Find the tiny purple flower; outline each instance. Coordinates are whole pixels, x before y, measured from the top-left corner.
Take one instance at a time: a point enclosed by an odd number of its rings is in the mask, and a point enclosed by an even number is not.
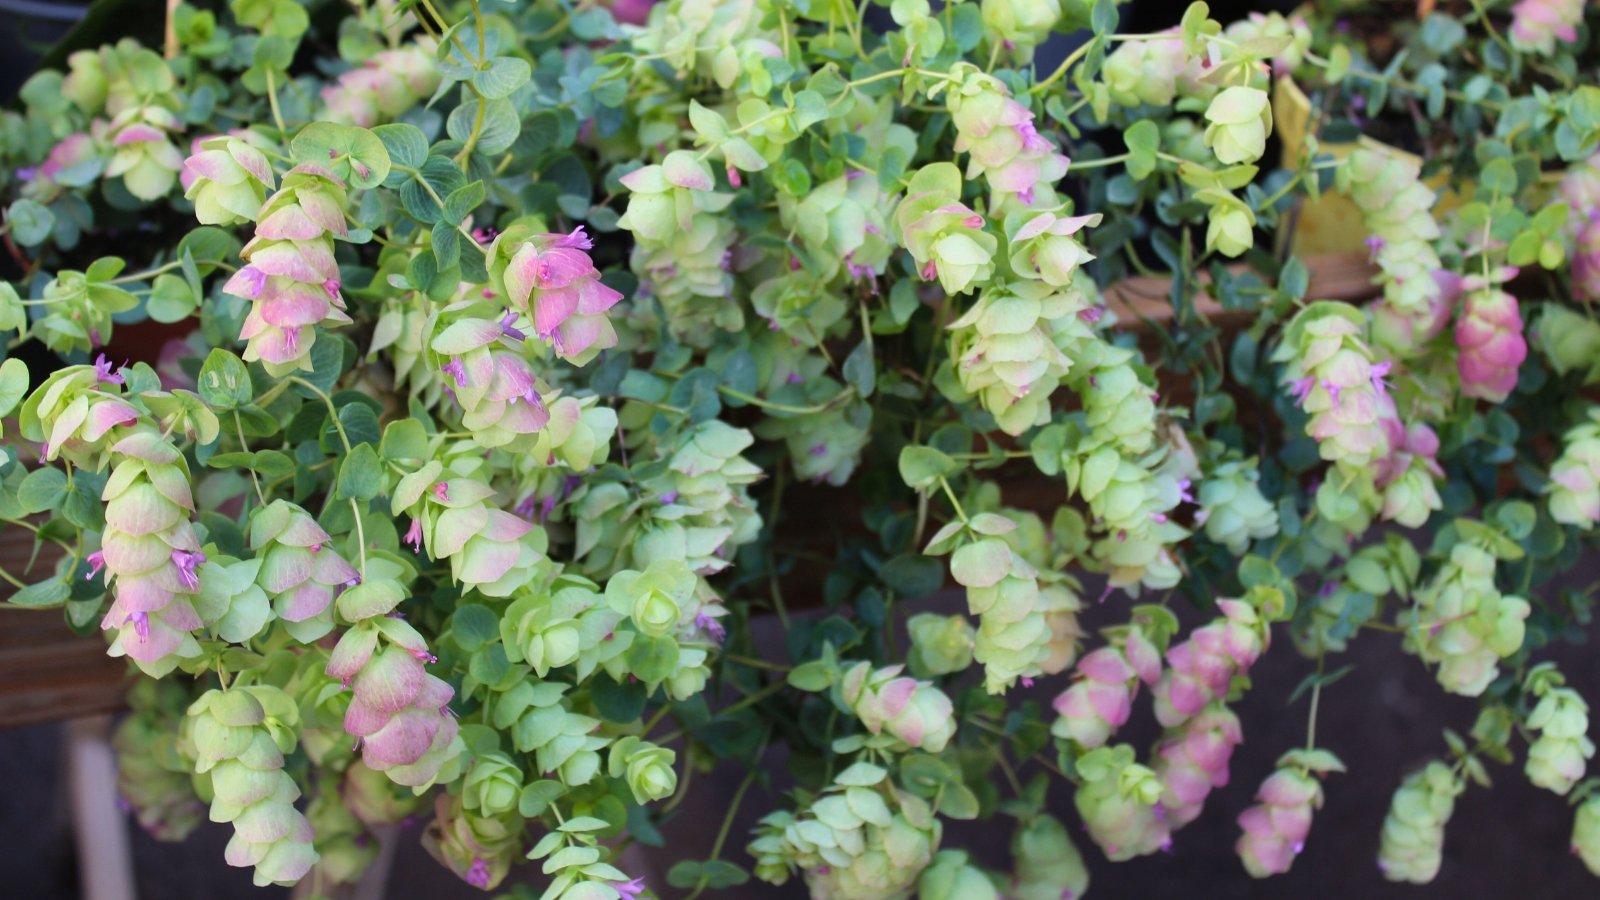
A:
[[[665,505],[676,503],[680,496],[679,491],[674,490],[661,494],[660,502]]]
[[[1325,379],[1320,383],[1329,393],[1334,405],[1339,405],[1342,388],[1330,381]]]
[[[330,299],[336,302],[343,303],[340,293],[341,282],[337,279],[328,279],[323,283],[323,287]]]
[[[149,617],[147,612],[141,611],[132,614],[130,618],[134,625],[134,628],[141,642],[147,641],[149,634]]]
[[[786,378],[786,383],[793,384],[797,384],[802,383],[803,379],[799,372],[791,372]]]
[[[451,503],[448,491],[448,482],[442,481],[437,483],[433,486],[432,491],[436,499],[442,503]]]
[[[404,542],[412,545],[414,553],[420,553],[422,545],[422,527],[419,519],[414,519],[404,538]]]
[[[625,882],[614,882],[612,886],[624,900],[637,900],[642,894],[645,889],[643,878],[637,877]]]
[[[502,335],[517,341],[522,341],[526,340],[526,334],[512,325],[518,319],[518,313],[513,310],[508,310],[501,320]]]
[[[695,627],[703,631],[714,641],[719,644],[726,638],[726,631],[723,625],[714,617],[708,615],[703,611],[696,614],[694,622]]]
[[[257,298],[264,288],[267,276],[264,271],[252,265],[247,265],[238,272],[239,277],[243,280],[246,293],[251,298]]]
[[[1179,490],[1179,498],[1180,502],[1192,503],[1196,502],[1195,498],[1191,491],[1192,483],[1191,479],[1185,477],[1180,479],[1177,483]]]
[[[828,447],[826,443],[818,443],[809,448],[808,452],[810,456],[817,457],[827,456],[828,451]]]
[[[490,885],[490,875],[487,864],[481,858],[474,858],[466,877],[467,882],[476,888],[487,890]]]
[[[1371,235],[1364,240],[1364,244],[1369,252],[1369,261],[1376,263],[1378,254],[1386,244],[1385,239],[1378,235]]]
[[[462,388],[466,387],[467,381],[467,374],[462,362],[459,358],[455,358],[441,367],[441,373],[451,376],[454,380],[457,387]]]
[[[191,591],[199,589],[199,581],[196,571],[197,566],[207,560],[203,553],[180,550],[172,550],[171,557],[178,568],[178,577],[181,584]]]
[[[1296,380],[1291,383],[1291,387],[1295,398],[1296,405],[1303,407],[1309,397],[1309,395],[1315,384],[1315,380],[1312,376],[1307,376]]]
[[[101,571],[104,566],[104,554],[100,551],[95,551],[88,556],[87,561],[91,569],[86,576],[84,580],[91,580]]]
[[[125,384],[125,378],[119,372],[115,371],[113,365],[104,354],[99,354],[93,364],[96,371],[96,381],[102,383]]]
[[[1374,389],[1380,397],[1387,394],[1388,384],[1385,378],[1393,368],[1393,363],[1387,360],[1371,365],[1371,378]]]
[[[1023,687],[1026,688],[1032,688],[1036,682],[1032,677],[1026,676],[1022,676],[1020,680]]]

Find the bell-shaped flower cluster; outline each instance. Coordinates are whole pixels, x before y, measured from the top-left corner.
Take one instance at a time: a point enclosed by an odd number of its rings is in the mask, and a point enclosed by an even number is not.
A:
[[[992,694],[1001,694],[1020,678],[1030,678],[1043,674],[1042,664],[1050,655],[1051,631],[1042,614],[1038,572],[1001,536],[1014,529],[1014,523],[1002,519],[994,530],[998,533],[957,548],[951,559],[951,576],[966,589],[969,612],[979,618],[974,655],[985,671],[985,689]]]
[[[392,515],[410,514],[411,524],[402,540],[418,552],[425,549],[432,559],[450,561],[452,579],[491,597],[509,596],[517,587],[529,581],[535,569],[545,563],[546,535],[534,524],[498,507],[496,490],[473,475],[462,473],[455,463],[470,461],[458,458],[449,468],[435,459],[400,478],[390,497]]]
[[[1122,455],[1115,446],[1101,446],[1081,458],[1075,457],[1069,463],[1069,486],[1073,484],[1088,505],[1095,524],[1105,534],[1091,546],[1091,558],[1106,570],[1111,588],[1135,589],[1139,585],[1159,590],[1174,586],[1182,576],[1171,546],[1189,533],[1171,519],[1170,513],[1188,496],[1187,485],[1191,480],[1187,464],[1179,459],[1183,455],[1167,447],[1140,459]],[[1103,407],[1114,417],[1127,416],[1115,429],[1124,442],[1144,440],[1143,434],[1153,434],[1153,405],[1148,418],[1140,408],[1144,404],[1134,403],[1126,414],[1108,406]]]
[[[1456,544],[1432,580],[1414,592],[1414,607],[1402,620],[1407,626],[1407,646],[1426,662],[1436,666],[1436,680],[1448,691],[1465,696],[1479,696],[1499,673],[1498,661],[1517,652],[1523,644],[1526,620],[1532,608],[1522,597],[1501,594],[1495,583],[1495,557],[1478,545],[1463,541]]]
[[[53,372],[22,402],[18,426],[23,437],[40,445],[40,458],[45,462],[63,459],[81,468],[98,470],[112,459],[112,445],[131,431],[140,429],[141,409],[123,397],[124,376],[114,371],[110,363],[102,356],[96,364],[64,367]]]
[[[606,313],[622,298],[619,292],[603,284],[588,252],[594,245],[581,226],[569,234],[536,234],[517,241],[512,231],[498,237],[492,258],[509,255],[502,270],[497,264],[490,278],[503,285],[507,301],[515,311],[532,316],[534,334],[552,345],[557,355],[580,366],[600,351],[617,345],[617,335]]]
[[[968,180],[983,176],[990,191],[989,213],[998,217],[1018,207],[1053,208],[1059,203],[1053,186],[1067,173],[1068,161],[1052,141],[1037,132],[1032,111],[1010,95],[1004,83],[969,66],[961,72],[960,82],[948,84],[945,100],[956,132],[953,151],[970,153],[965,176]]]
[[[710,676],[709,657],[720,645],[726,631],[720,620],[727,614],[719,598],[706,582],[678,559],[658,559],[641,572],[628,569],[614,574],[607,583],[604,598],[611,611],[624,617],[633,630],[617,629],[606,642],[606,658],[602,662],[615,680],[636,679],[651,688],[663,684],[668,695],[680,701],[702,692]],[[656,666],[648,669],[632,665],[624,655],[632,646],[649,641]]]
[[[1322,806],[1324,795],[1318,776],[1331,771],[1344,771],[1341,763],[1325,751],[1296,751],[1286,755],[1279,761],[1277,769],[1263,782],[1256,794],[1257,803],[1240,814],[1238,822],[1242,832],[1235,849],[1248,873],[1256,879],[1289,872],[1296,856],[1303,851],[1310,829],[1314,812]]]
[[[677,774],[675,769],[676,753],[672,750],[631,735],[620,738],[610,746],[607,772],[611,777],[624,779],[636,803],[642,805],[667,798],[673,794],[677,785]]]
[[[461,407],[461,427],[470,434],[473,441],[487,449],[503,447],[513,451],[529,450],[550,418],[539,378],[526,354],[526,333],[518,326],[518,312],[507,312],[501,320],[479,317],[488,310],[480,304],[462,303],[441,310],[428,348],[441,376],[443,386]]]
[[[1124,743],[1095,749],[1078,760],[1078,771],[1082,779],[1074,795],[1074,803],[1091,838],[1112,861],[1120,862],[1169,848],[1172,840],[1166,812],[1161,803],[1162,784],[1154,771],[1136,762],[1133,749]]]
[[[1210,102],[1205,113],[1207,124],[1203,137],[1219,161],[1225,165],[1253,164],[1264,155],[1266,140],[1272,129],[1272,115],[1270,99],[1266,91],[1253,86],[1237,85],[1221,90]]]
[[[1583,22],[1585,3],[1581,0],[1519,0],[1511,9],[1512,20],[1508,33],[1512,46],[1520,51],[1546,57],[1554,55],[1558,41],[1563,44],[1574,44],[1578,39],[1577,27]]]
[[[1083,398],[1086,424],[1097,437],[1109,437],[1125,457],[1138,457],[1150,451],[1155,444],[1156,392],[1134,367],[1141,360],[1137,351],[1101,342],[1095,348],[1096,356],[1087,376],[1078,388]]]
[[[440,792],[435,800],[434,818],[422,836],[423,847],[437,860],[469,885],[484,890],[492,890],[504,880],[513,863],[520,860],[525,822],[515,810],[498,816],[479,815],[466,808],[463,795]]]
[[[962,176],[954,163],[942,162],[921,167],[910,180],[906,197],[896,209],[896,223],[902,244],[912,255],[921,278],[926,281],[938,280],[945,292],[953,296],[982,287],[993,276],[998,242],[996,237],[986,231],[984,217],[961,203]]]
[[[1201,510],[1196,515],[1197,523],[1202,523],[1208,539],[1227,547],[1234,556],[1242,556],[1253,542],[1277,535],[1279,526],[1277,510],[1265,497],[1258,486],[1259,472],[1254,464],[1235,461],[1218,466],[1199,486],[1196,498]]]
[[[1138,626],[1133,626],[1126,632],[1121,645],[1111,644],[1092,650],[1077,661],[1075,681],[1052,702],[1058,717],[1051,727],[1052,734],[1090,750],[1103,746],[1130,717],[1133,703],[1140,681],[1153,687],[1161,677],[1159,651]]]
[[[1162,786],[1162,804],[1171,828],[1175,831],[1197,818],[1212,789],[1226,786],[1230,780],[1229,765],[1234,748],[1244,740],[1238,717],[1221,702],[1209,705],[1199,713],[1166,730],[1154,749],[1152,766]]]
[[[1445,828],[1454,810],[1455,798],[1465,789],[1460,774],[1443,762],[1431,761],[1424,768],[1407,776],[1393,796],[1389,809],[1382,825],[1378,864],[1386,879],[1392,881],[1425,884],[1433,881],[1441,864]]]
[[[290,635],[302,643],[312,643],[333,630],[332,605],[336,594],[345,587],[353,587],[359,583],[359,573],[340,554],[329,546],[332,539],[305,510],[285,500],[280,499],[252,511],[250,519],[250,546],[260,563],[258,584],[270,599],[277,618],[284,622]]]
[[[1009,261],[1013,272],[1021,278],[1038,279],[1055,288],[1072,288],[1077,281],[1081,265],[1095,258],[1085,247],[1077,235],[1083,228],[1097,226],[1103,217],[1099,213],[1080,216],[1062,216],[1050,211],[1034,214],[1012,215],[1006,221]],[[1087,297],[1084,302],[1085,311],[1089,308]]]
[[[628,207],[618,224],[633,233],[635,242],[630,265],[661,308],[661,321],[682,339],[705,341],[710,329],[735,331],[742,327],[743,317],[739,304],[731,302],[733,246],[736,234],[730,218],[722,214],[733,195],[714,192],[715,181],[708,166],[689,151],[669,152],[661,164],[647,165],[623,176],[620,183],[629,190]]]
[[[442,680],[426,672],[423,664],[433,659],[422,636],[395,612],[406,595],[404,566],[379,556],[369,556],[365,580],[341,593],[336,602],[338,616],[353,625],[342,635],[326,666],[326,674],[351,686],[353,695],[342,722],[345,731],[357,738],[365,767],[384,773],[395,783],[410,786],[429,785],[464,749],[455,719],[447,707],[454,690]]]
[[[1435,275],[1442,265],[1435,244],[1442,232],[1431,211],[1437,194],[1421,182],[1419,161],[1361,147],[1350,154],[1337,170],[1337,185],[1361,210],[1373,261],[1380,270],[1378,281],[1384,289],[1383,311],[1394,318],[1415,324],[1407,328],[1389,327],[1378,332],[1392,350],[1406,356],[1413,355],[1423,342],[1432,337],[1448,315],[1448,309],[1441,309],[1445,291]]]
[[[1084,896],[1089,884],[1089,874],[1080,852],[1069,836],[1066,827],[1056,818],[1046,813],[1039,813],[1020,822],[1012,837],[1010,848],[1013,859],[1013,876],[1005,891],[1005,896],[1014,900],[1073,900]]]
[[[632,487],[615,482],[588,483],[574,505],[577,537],[575,554],[588,574],[596,579],[625,568],[643,568],[658,560],[681,560],[700,575],[711,575],[728,567],[738,547],[757,538],[762,522],[747,487],[762,477],[762,470],[741,454],[755,442],[751,433],[714,419],[685,429],[659,445],[666,466],[652,469]]]
[[[610,738],[596,733],[601,725],[599,719],[573,711],[571,698],[565,696],[569,686],[559,681],[540,681],[523,677],[495,696],[490,724],[510,736],[512,745],[520,752],[532,754],[535,770],[567,787],[580,787],[591,782],[606,764],[601,754],[611,742]]]
[[[1285,362],[1284,384],[1292,390],[1296,401],[1310,416],[1306,432],[1318,442],[1321,458],[1336,463],[1340,477],[1371,481],[1370,465],[1389,454],[1388,441],[1379,417],[1380,401],[1389,367],[1376,361],[1372,350],[1365,342],[1359,313],[1343,303],[1326,303],[1309,306],[1294,318],[1274,358]]]
[[[276,177],[265,155],[245,140],[229,136],[217,136],[200,141],[196,152],[185,161],[185,197],[194,203],[196,219],[202,224],[226,226],[257,220],[267,194],[276,185]]]
[[[943,616],[931,613],[920,613],[907,620],[906,626],[911,645],[907,652],[908,668],[916,677],[935,677],[963,671],[972,664],[976,633],[969,620],[961,615]]]
[[[1273,72],[1279,76],[1291,74],[1303,61],[1312,41],[1311,30],[1305,19],[1298,15],[1286,17],[1281,13],[1274,11],[1266,13],[1252,12],[1245,18],[1234,21],[1224,29],[1223,36],[1237,45],[1263,39],[1288,39],[1288,43],[1271,58]]]
[[[1380,399],[1380,419],[1386,432],[1390,455],[1379,463],[1375,485],[1383,492],[1382,517],[1410,528],[1418,528],[1425,524],[1431,514],[1443,507],[1437,484],[1445,479],[1444,472],[1436,459],[1440,446],[1438,437],[1430,426],[1419,421],[1408,426],[1400,420],[1392,398],[1383,395]]]
[[[552,670],[577,663],[580,678],[592,671],[599,659],[593,655],[597,645],[608,636],[618,620],[617,615],[609,610],[593,583],[574,576],[564,576],[553,584],[534,583],[521,588],[501,617],[500,630],[505,653],[510,662],[527,664],[542,679]]]
[[[941,824],[926,802],[889,784],[885,769],[859,762],[843,772],[810,806],[795,813],[780,810],[763,818],[748,849],[757,860],[753,871],[760,880],[781,886],[796,869],[804,876],[812,896],[843,900],[874,900],[907,896],[933,858],[942,834]]]
[[[1047,40],[1053,28],[1063,16],[1060,0],[982,0],[980,11],[990,41],[1000,43],[1020,62],[1025,63],[1032,59],[1036,47]]]
[[[323,107],[317,116],[321,120],[367,128],[393,119],[432,97],[439,86],[441,76],[435,57],[434,42],[431,37],[420,37],[408,45],[378,52],[354,68],[341,74],[321,91]]]
[[[1267,627],[1251,604],[1240,600],[1218,599],[1217,605],[1223,616],[1195,630],[1186,640],[1171,646],[1166,653],[1167,667],[1153,688],[1155,716],[1164,726],[1174,727],[1198,714],[1212,702],[1226,698],[1234,677],[1244,675],[1266,649],[1268,637]]]
[[[1559,197],[1567,203],[1569,212],[1566,230],[1574,245],[1570,257],[1571,288],[1577,298],[1585,302],[1600,300],[1600,154],[1595,154],[1571,166],[1558,185]],[[1585,318],[1573,315],[1574,319],[1593,325]],[[1552,304],[1550,310],[1562,309]]]
[[[261,209],[253,238],[239,254],[247,262],[225,283],[224,292],[252,303],[238,337],[247,342],[243,357],[247,361],[260,361],[271,375],[282,376],[311,368],[310,351],[317,337],[317,328],[348,324],[338,265],[334,257],[334,237],[349,233],[345,222],[346,188],[331,172],[312,164],[300,164],[284,175],[281,185]]]
[[[308,876],[313,884],[345,887],[356,884],[378,856],[379,845],[362,821],[346,807],[337,788],[338,780],[330,775],[321,779],[305,812],[315,837],[313,845],[319,856]]]
[[[876,278],[885,272],[894,246],[889,237],[888,213],[892,205],[875,179],[852,173],[816,185],[802,197],[794,197],[784,192],[778,192],[780,220],[784,227],[791,229],[807,250],[810,262],[816,266],[816,278],[831,283],[842,270],[850,281],[865,282],[868,294],[876,292]],[[784,315],[776,318],[787,332]]]
[[[225,690],[209,690],[191,705],[192,737],[197,756],[196,771],[211,776],[211,821],[231,823],[235,832],[224,853],[228,864],[237,867],[253,866],[256,886],[295,884],[318,859],[310,823],[293,805],[302,792],[284,769],[286,755],[295,749],[298,713],[294,702],[280,690],[264,684]]]
[[[950,698],[933,685],[900,674],[904,667],[897,664],[874,670],[870,662],[862,661],[846,670],[839,684],[841,698],[872,735],[887,732],[910,747],[933,753],[940,753],[955,734],[956,723]]]
[[[826,483],[836,487],[846,485],[861,461],[861,454],[871,439],[871,418],[860,414],[864,407],[840,404],[821,411],[769,418],[757,425],[755,432],[759,437],[769,439],[784,438],[789,451],[789,459],[798,478],[815,483]],[[830,379],[823,379],[835,397],[843,387]]]
[[[1551,467],[1548,504],[1551,517],[1557,522],[1590,531],[1600,522],[1600,408],[1590,408],[1587,421],[1569,430],[1563,438],[1562,452]]]
[[[968,852],[960,850],[948,849],[939,852],[920,877],[917,889],[918,900],[998,900],[999,896],[994,884],[983,870],[972,862]]]
[[[650,26],[634,38],[634,46],[642,53],[657,56],[681,76],[693,73],[713,80],[720,88],[731,88],[740,76],[746,57],[782,56],[777,43],[783,39],[766,16],[767,9],[753,0],[669,0],[658,5]]]
[[[968,310],[948,326],[951,331],[950,349],[956,376],[965,390],[975,395],[1005,433],[1016,435],[1050,421],[1051,397],[1073,365],[1054,340],[1055,333],[1084,328],[1077,315],[1085,309],[1078,293],[1059,290],[1042,281],[1011,281],[991,285]]]
[[[1534,667],[1527,679],[1528,690],[1537,699],[1526,720],[1527,728],[1538,735],[1530,744],[1525,771],[1531,783],[1564,796],[1584,777],[1588,760],[1594,756],[1596,746],[1587,734],[1589,725],[1588,704],[1577,691],[1565,686],[1564,680],[1551,664]]]
[[[1503,403],[1517,384],[1518,369],[1527,356],[1527,344],[1523,334],[1524,326],[1517,300],[1513,295],[1490,284],[1481,284],[1481,278],[1465,279],[1464,303],[1453,334],[1459,351],[1457,362],[1462,394],[1495,403]]]
[[[1175,28],[1163,33],[1171,36],[1147,40],[1121,42],[1107,57],[1101,71],[1101,77],[1109,91],[1111,101],[1125,107],[1149,106],[1166,108],[1180,95],[1189,96],[1205,93],[1199,78],[1204,74],[1200,58],[1190,58],[1180,33]]]

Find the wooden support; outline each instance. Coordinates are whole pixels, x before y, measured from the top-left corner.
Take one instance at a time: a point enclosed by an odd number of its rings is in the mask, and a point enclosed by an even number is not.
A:
[[[82,897],[86,900],[135,900],[136,894],[131,850],[125,816],[117,806],[117,768],[110,740],[110,716],[101,715],[70,721],[65,730],[68,783]]]

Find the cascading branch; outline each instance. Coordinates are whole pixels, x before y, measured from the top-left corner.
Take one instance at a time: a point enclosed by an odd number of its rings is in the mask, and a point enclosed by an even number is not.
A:
[[[1600,430],[1587,389],[1599,378],[1600,100],[1587,6],[1531,0],[1465,19],[1436,8],[1423,28],[1361,20],[1351,36],[1321,11],[1219,22],[1194,3],[1175,27],[1151,33],[1112,4],[1041,0],[796,4],[776,0],[407,5],[388,0],[308,12],[284,0],[236,0],[222,8],[171,7],[166,46],[67,47],[65,72],[39,72],[0,119],[0,331],[0,416],[18,412],[14,439],[0,450],[0,522],[39,551],[9,581],[15,607],[56,607],[142,671],[116,739],[124,798],[152,834],[180,839],[208,815],[234,829],[225,858],[269,884],[351,885],[375,860],[375,829],[422,816],[425,849],[470,885],[557,900],[625,900],[801,879],[814,897],[1058,900],[1089,889],[1077,828],[1114,862],[1201,843],[1184,830],[1230,827],[1206,801],[1240,775],[1237,748],[1258,730],[1241,698],[1310,703],[1305,742],[1281,756],[1236,824],[1244,876],[1279,875],[1313,847],[1310,821],[1360,742],[1316,725],[1340,655],[1374,630],[1400,634],[1394,664],[1480,705],[1469,739],[1445,731],[1446,755],[1404,778],[1382,830],[1379,866],[1394,881],[1433,879],[1455,797],[1501,763],[1574,803],[1573,849],[1600,873],[1587,685],[1566,682],[1544,657],[1590,630],[1586,599],[1555,579],[1593,553],[1600,516]],[[950,821],[1015,818],[1010,861],[955,846]],[[1345,241],[1373,272],[1332,281],[1307,247]],[[666,846],[665,885],[621,868],[629,844]],[[1263,657],[1291,645],[1311,661],[1300,684],[1261,676]],[[731,772],[723,822],[707,822],[695,804]],[[684,859],[685,827],[717,835],[708,859]],[[1420,146],[1348,142],[1363,126]],[[1147,714],[1162,730],[1148,747],[1128,742]],[[1354,212],[1330,230],[1317,214],[1348,200]],[[732,833],[740,810],[761,822],[747,843]]]

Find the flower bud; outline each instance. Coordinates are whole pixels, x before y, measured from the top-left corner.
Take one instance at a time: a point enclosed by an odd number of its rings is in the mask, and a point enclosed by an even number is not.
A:
[[[1494,581],[1495,559],[1479,546],[1464,541],[1452,547],[1450,557],[1430,582],[1414,593],[1415,604],[1409,616],[1406,645],[1427,662],[1437,665],[1436,678],[1447,691],[1465,696],[1479,696],[1499,673],[1497,662],[1516,653],[1521,648],[1530,607],[1525,599],[1501,594]]]
[[[958,850],[942,850],[934,858],[933,862],[921,875],[918,885],[918,900],[999,900],[999,893],[983,870],[974,865],[966,852]]]
[[[1173,831],[1197,818],[1211,789],[1227,786],[1229,779],[1229,763],[1233,750],[1243,740],[1239,720],[1224,704],[1213,703],[1200,713],[1167,730],[1154,750],[1153,768],[1162,785],[1162,803]]]
[[[1461,352],[1457,359],[1462,394],[1496,403],[1503,403],[1516,384],[1518,368],[1527,356],[1527,345],[1522,333],[1523,325],[1516,298],[1502,290],[1488,288],[1466,293],[1464,309],[1455,329],[1455,341]]]
[[[254,220],[260,213],[267,192],[274,187],[276,179],[268,160],[259,150],[244,141],[233,137],[219,136],[200,141],[195,153],[184,162],[185,175],[193,177],[186,186],[185,197],[194,202],[196,218],[202,224],[226,226]]]
[[[1591,408],[1586,422],[1569,430],[1564,437],[1562,452],[1552,466],[1548,489],[1550,515],[1557,522],[1591,531],[1600,521],[1600,408]]]
[[[1239,557],[1247,551],[1251,542],[1275,536],[1278,531],[1277,511],[1261,493],[1257,483],[1259,474],[1255,467],[1233,462],[1220,467],[1200,485],[1197,498],[1204,520],[1204,529],[1208,538],[1227,547],[1230,553]]]
[[[1530,744],[1525,770],[1530,782],[1564,796],[1584,777],[1588,760],[1594,756],[1595,746],[1587,734],[1589,724],[1587,704],[1575,690],[1564,686],[1564,680],[1549,664],[1536,667],[1527,679],[1530,692],[1539,699],[1527,716],[1527,727],[1539,735]]]
[[[1154,685],[1160,676],[1160,659],[1157,651],[1138,628],[1129,631],[1124,647],[1105,646],[1084,655],[1077,664],[1078,679],[1052,702],[1058,717],[1050,730],[1057,738],[1070,739],[1086,749],[1101,747],[1129,719],[1133,699],[1140,681]]]
[[[959,615],[941,616],[929,613],[913,615],[906,623],[912,646],[906,655],[911,673],[919,677],[934,677],[963,671],[972,664],[975,632],[967,618]]]
[[[1571,842],[1571,851],[1581,859],[1590,872],[1600,878],[1600,793],[1592,793],[1576,807]]]
[[[643,740],[635,736],[626,736],[613,743],[609,752],[608,773],[611,777],[625,779],[636,802],[641,805],[670,797],[676,789],[678,781],[675,766],[676,752]]]
[[[514,811],[517,807],[523,784],[523,773],[508,755],[496,752],[479,756],[466,771],[461,793],[463,807],[484,817],[496,817]]]
[[[1257,804],[1245,810],[1237,820],[1243,832],[1236,845],[1236,851],[1251,877],[1262,878],[1288,872],[1308,837],[1313,813],[1322,806],[1324,794],[1320,783],[1312,772],[1343,771],[1343,765],[1322,750],[1287,754],[1275,772],[1264,781],[1256,795]],[[1313,754],[1327,759],[1307,766]]]
[[[616,345],[616,332],[604,314],[622,298],[620,293],[602,283],[588,252],[594,245],[581,226],[568,235],[548,234],[530,236],[510,257],[501,275],[512,308],[533,315],[534,330],[540,339],[551,342],[559,356],[580,365],[602,350]]]
[[[1040,813],[1019,823],[1011,841],[1011,850],[1014,860],[1014,877],[1005,894],[1012,900],[1075,900],[1084,896],[1089,884],[1089,874],[1080,853],[1060,821],[1049,814]]]
[[[1172,36],[1158,39],[1122,42],[1107,56],[1101,73],[1113,101],[1124,107],[1146,106],[1169,107],[1178,94],[1206,93],[1198,79],[1202,73],[1199,59],[1191,60],[1176,28],[1165,33]]]
[[[1164,809],[1160,802],[1162,787],[1154,771],[1135,762],[1132,748],[1123,744],[1096,749],[1078,760],[1078,768],[1083,780],[1074,794],[1074,803],[1092,839],[1112,861],[1120,862],[1171,847],[1171,836]]]

